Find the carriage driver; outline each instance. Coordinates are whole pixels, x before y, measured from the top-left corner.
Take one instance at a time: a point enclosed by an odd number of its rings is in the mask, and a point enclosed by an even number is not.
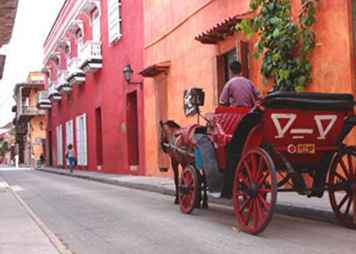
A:
[[[232,73],[232,77],[230,79],[225,85],[220,96],[219,103],[220,105],[236,107],[239,106],[253,108],[255,105],[256,100],[259,99],[260,94],[256,89],[254,84],[250,80],[246,78],[241,75],[241,64],[237,61],[233,61],[229,67]]]

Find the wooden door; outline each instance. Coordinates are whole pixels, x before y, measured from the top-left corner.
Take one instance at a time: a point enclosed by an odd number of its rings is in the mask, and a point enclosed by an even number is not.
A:
[[[139,160],[139,155],[138,132],[138,115],[137,96],[137,92],[135,91],[136,92],[132,92],[127,95],[127,124],[128,152],[128,163],[132,171],[135,166],[137,171],[138,170]]]

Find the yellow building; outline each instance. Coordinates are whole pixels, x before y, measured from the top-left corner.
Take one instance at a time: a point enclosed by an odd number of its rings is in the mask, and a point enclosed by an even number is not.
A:
[[[41,160],[41,155],[45,155],[46,125],[47,127],[46,111],[37,108],[39,92],[44,89],[44,75],[39,72],[31,72],[28,77],[27,82],[18,84],[15,87],[14,95],[16,102],[16,112],[15,123],[17,151],[19,158],[19,163],[29,166],[35,166]]]

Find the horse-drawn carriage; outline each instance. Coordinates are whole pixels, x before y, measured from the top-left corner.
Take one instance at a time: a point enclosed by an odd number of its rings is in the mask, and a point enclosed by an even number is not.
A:
[[[353,96],[348,94],[293,93],[281,92],[268,95],[253,109],[220,107],[206,117],[207,125],[196,124],[185,128],[169,127],[169,121],[163,124],[161,144],[165,152],[169,153],[173,162],[181,164],[183,168],[177,192],[182,213],[189,213],[202,202],[207,206],[206,185],[209,190],[208,173],[197,166],[197,142],[196,135],[208,137],[214,152],[210,157],[215,157],[219,173],[224,176],[222,195],[232,199],[236,218],[241,230],[253,234],[258,234],[264,230],[271,220],[277,200],[277,192],[293,192],[310,197],[322,197],[325,191],[328,191],[332,208],[338,220],[347,227],[356,229],[356,147],[346,145],[342,142],[356,123],[356,116],[353,111],[354,103]],[[191,89],[185,96],[188,113],[199,113],[199,108],[203,103],[204,93],[199,89]]]

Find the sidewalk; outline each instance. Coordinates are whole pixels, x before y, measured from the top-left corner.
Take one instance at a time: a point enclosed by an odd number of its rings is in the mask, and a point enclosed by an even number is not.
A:
[[[148,191],[174,196],[174,182],[172,178],[158,177],[136,176],[125,175],[109,174],[85,171],[75,171],[72,175],[68,170],[52,168],[41,168],[40,171],[85,179],[124,187]],[[328,194],[326,192],[323,198],[308,198],[305,196],[301,196],[295,193],[278,193],[277,202],[277,213],[302,218],[334,223],[337,223],[329,202]],[[209,196],[209,202],[214,204],[230,206],[232,207],[231,200],[223,199],[218,199]]]
[[[71,253],[63,250],[56,245],[54,236],[48,234],[48,230],[31,211],[18,195],[9,187],[5,181],[0,176],[0,202],[1,206],[0,211],[0,254],[11,254],[48,254]]]

